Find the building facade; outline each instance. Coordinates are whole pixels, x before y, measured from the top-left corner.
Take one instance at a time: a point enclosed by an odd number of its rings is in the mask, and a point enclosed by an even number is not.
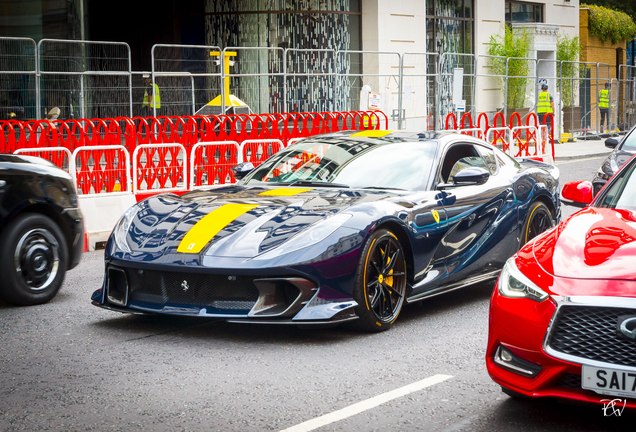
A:
[[[505,26],[524,26],[535,40],[529,61],[535,70],[524,103],[532,108],[539,80],[545,79],[553,90],[556,77],[556,38],[559,33],[579,36],[579,0],[542,0],[531,2],[507,0],[281,0],[158,0],[150,2],[79,0],[0,0],[1,36],[26,36],[37,40],[45,38],[101,40],[126,42],[130,48],[132,71],[144,72],[157,71],[166,64],[176,73],[199,75],[219,70],[208,49],[164,51],[162,58],[152,61],[152,47],[157,43],[238,48],[231,67],[231,92],[249,104],[254,112],[354,110],[367,107],[367,93],[380,94],[380,107],[391,119],[390,127],[397,127],[399,118],[403,127],[419,130],[443,126],[435,119],[448,112],[464,109],[475,114],[485,112],[491,115],[505,108],[501,82],[492,77],[487,54],[491,35],[503,34]],[[165,115],[189,114],[220,93],[221,80],[202,77],[164,77],[157,81],[162,90],[162,110]],[[140,93],[135,91],[135,107],[141,108]],[[140,74],[133,88],[143,87]],[[100,102],[96,95],[91,101],[96,107]],[[72,87],[91,87],[83,82]],[[116,85],[104,82],[103,87]]]

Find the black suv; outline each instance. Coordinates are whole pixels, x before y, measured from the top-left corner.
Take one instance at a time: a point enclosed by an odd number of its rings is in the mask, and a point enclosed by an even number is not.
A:
[[[0,298],[17,305],[29,305],[45,303],[53,298],[61,287],[66,270],[72,269],[79,263],[84,245],[84,230],[82,217],[71,176],[44,159],[20,155],[0,154]]]

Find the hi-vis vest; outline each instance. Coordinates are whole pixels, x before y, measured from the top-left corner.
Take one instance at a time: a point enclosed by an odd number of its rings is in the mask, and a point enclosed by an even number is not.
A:
[[[546,92],[540,92],[538,96],[537,113],[541,114],[542,113],[553,113],[550,100],[550,93]]]
[[[601,90],[599,94],[599,108],[609,108],[610,104],[608,103],[610,102],[609,97],[609,90]]]
[[[161,108],[161,106],[159,88],[157,84],[154,84],[154,103],[150,102],[150,108],[157,108],[157,109]],[[148,105],[148,101],[149,97],[148,92],[148,88],[146,88],[144,94],[143,103],[142,107],[147,107]]]

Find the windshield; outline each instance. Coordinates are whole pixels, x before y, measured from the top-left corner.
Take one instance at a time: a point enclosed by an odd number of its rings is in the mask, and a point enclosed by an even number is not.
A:
[[[621,150],[623,150],[631,152],[636,152],[636,128],[632,130],[632,131],[625,139],[621,147]]]
[[[421,142],[416,141],[362,140],[340,139],[303,140],[274,155],[252,172],[245,180],[245,184],[283,184],[308,182],[333,184],[341,187],[402,189],[406,190],[421,189],[429,176],[437,146],[435,141]]]
[[[636,167],[636,163],[632,162],[630,166],[618,174],[614,182],[604,194],[601,198],[600,207],[617,209],[636,210],[636,177],[635,173]]]

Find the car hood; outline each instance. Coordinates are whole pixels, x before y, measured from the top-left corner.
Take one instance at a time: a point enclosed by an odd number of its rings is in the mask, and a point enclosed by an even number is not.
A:
[[[271,188],[238,186],[234,185],[189,193],[179,196],[173,195],[157,195],[141,202],[127,238],[133,254],[141,252],[151,257],[175,252],[198,253],[208,256],[236,257],[249,258],[274,249],[319,222],[355,206],[400,197],[392,192],[328,188],[295,188],[287,187]],[[195,243],[191,252],[183,249]],[[198,232],[198,236],[188,235],[189,231]],[[182,241],[188,245],[181,245]]]
[[[535,242],[533,250],[534,257],[546,272],[554,276],[581,279],[595,279],[636,280],[636,213],[628,210],[589,207],[572,216],[550,232],[543,236]]]

